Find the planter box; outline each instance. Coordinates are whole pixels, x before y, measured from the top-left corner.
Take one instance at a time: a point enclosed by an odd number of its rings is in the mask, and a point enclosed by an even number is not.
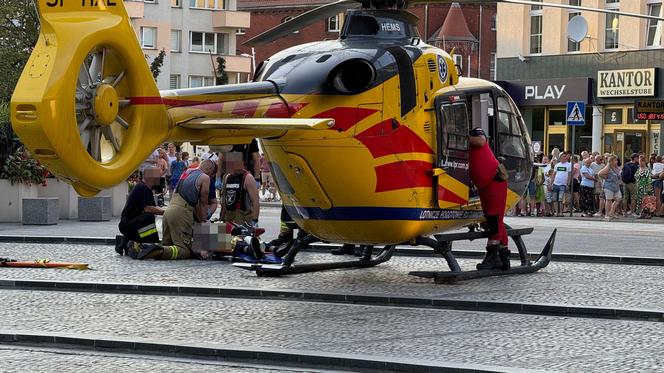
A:
[[[64,182],[54,178],[49,178],[47,181],[47,186],[38,186],[38,197],[47,197],[58,198],[59,202],[59,219],[78,219],[78,195],[70,185]]]
[[[23,211],[22,202],[23,198],[33,198],[38,197],[38,187],[34,185],[18,184],[11,185],[9,181],[4,179],[0,179],[0,222],[21,222],[23,217]]]
[[[95,197],[78,197],[78,217],[79,221],[109,221],[112,216],[112,200],[110,196],[99,196]]]
[[[39,198],[23,198],[22,203],[22,223],[25,225],[53,225],[58,223],[59,217],[59,205],[58,198]]]
[[[58,198],[59,209],[59,219],[79,219],[79,196],[69,184],[54,178],[49,178],[47,181],[47,186],[18,184],[11,185],[8,180],[0,179],[0,222],[23,222],[23,213],[22,202],[23,198],[35,198],[39,197],[50,198]],[[103,209],[103,215],[85,215],[83,220],[90,218],[94,218],[90,221],[100,221],[96,219],[110,220],[112,216],[120,216],[125,203],[128,189],[127,183],[123,182],[113,188],[102,191],[97,197],[104,197],[109,200]]]

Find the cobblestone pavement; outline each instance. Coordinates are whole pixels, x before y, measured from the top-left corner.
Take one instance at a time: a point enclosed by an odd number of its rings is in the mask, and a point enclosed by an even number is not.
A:
[[[231,373],[266,373],[289,372],[323,372],[316,370],[307,370],[279,367],[274,368],[230,363],[209,362],[198,360],[182,359],[137,355],[93,352],[65,349],[51,349],[16,346],[0,345],[0,360],[2,364],[0,371],[7,373],[14,372],[47,373],[59,372],[96,373],[116,373],[121,371],[136,373],[151,373],[158,372],[181,373],[201,373],[208,372]]]
[[[20,244],[1,243],[0,256],[23,259],[46,258],[63,261],[81,261],[90,263],[93,270],[87,271],[7,268],[0,269],[3,278],[24,279],[43,279],[63,281],[132,283],[282,289],[308,291],[410,296],[529,303],[546,303],[617,308],[637,308],[664,311],[664,300],[659,290],[664,274],[664,267],[552,262],[548,267],[534,274],[486,278],[464,282],[454,285],[434,285],[432,280],[408,276],[408,272],[414,270],[434,270],[447,269],[443,258],[425,257],[395,257],[390,261],[370,269],[338,270],[273,278],[258,277],[253,273],[232,267],[228,262],[207,262],[194,260],[178,261],[138,261],[118,256],[111,246]],[[302,253],[301,261],[341,259],[325,254]],[[470,270],[476,261],[462,259],[461,265]]]
[[[646,222],[635,220],[608,222],[591,219],[513,217],[508,217],[505,221],[515,227],[535,227],[534,233],[523,238],[530,252],[540,252],[554,228],[558,229],[554,253],[574,253],[623,256],[656,257],[664,258],[664,249],[661,244],[664,240],[664,229],[660,229],[664,219],[657,219]],[[55,226],[24,226],[19,223],[0,223],[0,235],[45,236],[75,236],[114,237],[117,233],[118,219],[107,222],[81,222],[69,220],[62,220]],[[261,211],[260,225],[267,230],[262,238],[267,241],[278,235],[280,209],[272,206],[264,206]],[[484,241],[480,240],[471,242],[454,242],[454,248],[468,250],[483,250]],[[157,224],[160,229],[160,217]]]
[[[110,221],[98,222],[81,222],[77,220],[59,220],[58,224],[54,225],[23,225],[20,223],[0,223],[0,235],[41,236],[89,237],[114,237],[119,233],[118,229],[119,217],[114,217]],[[266,228],[265,239],[271,239],[279,233],[280,208],[272,206],[262,206],[260,223],[261,227]],[[161,236],[161,217],[157,216],[157,227]]]
[[[7,290],[0,293],[0,311],[3,316],[3,328],[15,331],[38,331],[43,334],[64,332],[81,336],[125,338],[145,338],[157,341],[190,342],[298,350],[431,360],[452,363],[468,363],[507,367],[579,372],[615,372],[620,371],[651,372],[664,370],[664,356],[661,352],[664,335],[664,323],[589,319],[422,309],[275,301],[219,299],[141,295],[128,295]]]

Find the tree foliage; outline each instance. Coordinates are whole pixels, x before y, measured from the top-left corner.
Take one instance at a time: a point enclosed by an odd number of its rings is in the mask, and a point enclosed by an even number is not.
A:
[[[0,0],[0,78],[0,130],[0,178],[9,180],[13,183],[42,183],[44,179],[45,169],[37,160],[32,159],[14,133],[10,123],[9,102],[19,78],[37,41],[39,30],[39,19],[36,9],[36,4],[32,1]]]
[[[216,61],[217,63],[215,84],[218,85],[223,85],[228,84],[228,75],[226,71],[226,62],[224,58],[222,57],[217,57]]]
[[[0,102],[9,102],[15,86],[37,40],[39,29],[39,19],[36,12],[35,3],[32,1],[0,0],[0,77]]]
[[[161,70],[162,65],[163,67],[164,60],[166,53],[164,49],[162,49],[159,53],[154,59],[150,65],[150,71],[151,71],[154,78],[156,80],[160,74]]]

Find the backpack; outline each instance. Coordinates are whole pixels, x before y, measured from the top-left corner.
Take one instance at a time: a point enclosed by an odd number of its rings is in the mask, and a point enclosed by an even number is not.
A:
[[[627,163],[623,166],[621,177],[623,182],[624,183],[634,183],[635,181],[635,172],[637,168],[638,167],[633,167],[635,164],[631,162]]]

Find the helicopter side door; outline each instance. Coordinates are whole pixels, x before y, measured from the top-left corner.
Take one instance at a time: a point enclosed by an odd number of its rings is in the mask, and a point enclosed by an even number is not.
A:
[[[437,203],[439,208],[451,208],[462,205],[467,204],[469,197],[470,182],[469,173],[469,144],[468,140],[469,124],[469,115],[468,104],[464,96],[445,96],[436,98],[435,102],[437,123],[436,131],[437,149],[436,165],[433,172],[434,204]]]

